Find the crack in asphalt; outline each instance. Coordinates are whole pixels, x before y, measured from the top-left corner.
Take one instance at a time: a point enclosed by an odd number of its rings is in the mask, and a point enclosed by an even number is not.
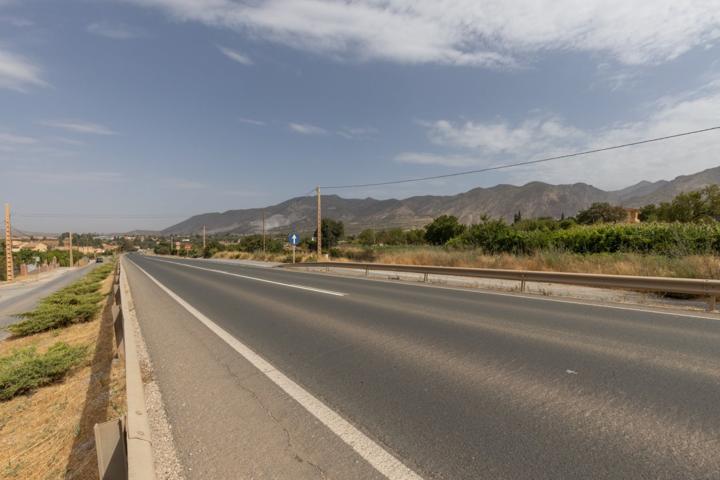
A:
[[[286,450],[292,453],[294,459],[301,463],[306,463],[315,469],[319,474],[321,479],[328,479],[327,475],[323,468],[300,455],[293,445],[291,433],[273,413],[270,409],[253,390],[242,383],[243,379],[251,378],[257,374],[241,377],[235,374],[227,363],[221,361],[220,364],[235,381],[236,385],[249,394],[262,409],[268,417],[282,429],[286,437]]]

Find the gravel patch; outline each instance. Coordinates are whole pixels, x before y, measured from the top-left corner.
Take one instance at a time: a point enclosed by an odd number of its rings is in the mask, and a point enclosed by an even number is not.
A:
[[[138,323],[136,318],[132,318],[131,323],[137,346],[138,359],[140,364],[144,386],[145,403],[151,430],[151,435],[156,476],[158,480],[184,480],[183,469],[177,453],[170,423],[169,423],[158,384],[154,381],[152,364]]]

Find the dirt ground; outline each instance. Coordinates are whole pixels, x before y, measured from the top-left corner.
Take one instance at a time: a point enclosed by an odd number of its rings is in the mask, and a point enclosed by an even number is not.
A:
[[[113,358],[115,350],[110,298],[108,294],[104,309],[93,321],[22,338],[0,341],[0,355],[9,354],[13,349],[34,345],[41,352],[60,340],[72,345],[86,344],[91,346],[86,362],[71,372],[63,381],[39,389],[28,395],[22,395],[6,402],[0,402],[0,479],[98,479],[93,427],[97,423],[122,416],[125,406],[125,386],[122,362]],[[103,292],[109,294],[112,283],[112,275],[103,284]]]

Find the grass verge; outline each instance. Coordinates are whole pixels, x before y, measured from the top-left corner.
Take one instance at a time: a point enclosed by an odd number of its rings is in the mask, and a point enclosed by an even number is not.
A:
[[[110,273],[115,266],[111,264],[106,264],[93,270],[80,280],[68,286],[41,300],[34,310],[17,315],[23,320],[7,327],[8,331],[15,336],[26,336],[57,328],[64,327],[71,324],[85,322],[91,319],[100,311],[103,295],[99,294],[102,282]]]
[[[107,301],[97,315],[85,322],[24,337],[12,337],[0,342],[0,357],[10,356],[15,352],[32,348],[39,355],[44,355],[58,343],[82,346],[87,350],[85,358],[67,372],[63,379],[0,402],[0,478],[19,479],[63,479],[98,480],[93,425],[123,415],[125,407],[124,370],[122,362],[114,360],[113,320],[110,305]],[[108,277],[101,284],[98,294],[107,299],[112,287],[112,277]]]
[[[54,382],[64,377],[66,373],[83,361],[87,355],[88,347],[83,345],[77,346],[71,346],[63,342],[56,342],[45,353],[38,353],[36,348],[32,346],[21,349],[15,350],[9,355],[0,358],[0,401],[6,401],[17,395],[29,392],[37,388]]]
[[[540,251],[525,255],[503,253],[497,254],[488,254],[479,249],[452,249],[441,247],[418,246],[414,247],[387,247],[365,248],[354,246],[343,246],[332,249],[333,261],[350,261],[413,265],[427,265],[474,268],[487,268],[623,275],[694,278],[720,279],[720,257],[711,255],[666,256],[662,255],[618,252],[614,253],[580,254],[554,250]],[[270,254],[266,255],[241,252],[219,252],[213,258],[263,260],[282,262],[289,262],[286,254]],[[315,255],[298,252],[297,262],[315,261]]]

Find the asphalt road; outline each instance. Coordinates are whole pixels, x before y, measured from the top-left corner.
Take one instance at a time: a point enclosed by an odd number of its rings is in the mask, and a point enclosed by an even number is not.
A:
[[[720,320],[478,292],[186,260],[182,261],[132,255],[128,259],[253,350],[424,478],[471,479],[720,479]],[[245,468],[244,461],[273,449],[272,441],[250,427],[248,404],[234,404],[233,388],[250,392],[262,374],[240,361],[218,337],[184,311],[138,269],[130,266],[128,273],[138,313],[151,358],[160,365],[156,373],[188,478],[290,478],[291,466],[257,463]],[[378,473],[345,448],[341,440],[322,430],[302,430],[310,421],[299,413],[284,415],[294,404],[275,393],[272,402],[262,404],[263,412],[284,429],[289,444],[311,457],[317,478],[370,478]],[[223,431],[223,435],[204,434],[198,416]],[[233,373],[233,384],[225,384],[223,369]],[[227,439],[239,431],[237,443]],[[228,455],[232,461],[218,467]]]

